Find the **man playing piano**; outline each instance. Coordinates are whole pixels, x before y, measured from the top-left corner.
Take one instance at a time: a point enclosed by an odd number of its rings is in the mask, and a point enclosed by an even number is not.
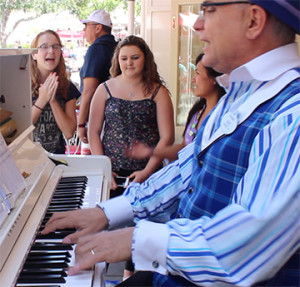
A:
[[[42,233],[47,233],[59,228],[74,227],[79,231],[63,239],[67,242],[77,242],[76,253],[77,264],[69,270],[69,274],[75,274],[99,261],[112,262],[127,260],[132,256],[135,269],[148,272],[137,273],[122,284],[134,286],[133,282],[141,273],[144,283],[138,282],[135,286],[226,286],[230,285],[249,286],[257,284],[261,286],[299,286],[300,206],[299,162],[300,154],[300,71],[295,34],[300,32],[299,0],[271,0],[234,1],[212,0],[201,3],[202,17],[198,18],[194,28],[199,32],[201,40],[205,41],[203,64],[229,75],[228,92],[209,116],[205,119],[194,141],[180,152],[178,159],[153,175],[142,184],[132,183],[121,196],[99,204],[96,208],[53,215]],[[133,220],[137,223],[135,227],[116,229],[126,225]],[[106,229],[115,230],[99,232]]]

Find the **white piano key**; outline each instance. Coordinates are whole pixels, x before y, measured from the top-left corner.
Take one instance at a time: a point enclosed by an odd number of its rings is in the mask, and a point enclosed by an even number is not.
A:
[[[48,204],[58,181],[53,180],[49,181],[44,191],[36,203],[30,217],[27,221],[20,236],[13,249],[0,274],[0,286],[13,286],[17,280],[18,272],[16,277],[7,276],[11,270],[20,270],[25,260],[27,252],[25,246],[30,246],[36,235],[32,236],[32,226],[38,226],[44,216]],[[73,171],[71,172],[64,172],[63,176],[74,176],[85,175],[88,179],[88,183],[86,188],[84,201],[83,204],[83,208],[94,207],[96,203],[100,201],[103,197],[103,192],[104,176],[97,174],[93,171],[87,172]],[[81,274],[74,276],[68,276],[67,281],[63,287],[75,287],[79,286],[84,287],[88,286],[97,287],[105,286],[105,281],[103,281],[105,274],[100,273],[105,271],[105,263],[99,263],[97,269],[98,275],[94,274],[94,270],[86,271]],[[30,284],[27,286],[37,286],[41,284]],[[94,285],[93,281],[97,282]]]
[[[83,271],[79,274],[65,277],[66,282],[64,283],[29,283],[27,284],[23,283],[16,286],[16,287],[20,286],[19,285],[28,287],[41,286],[58,285],[61,287],[105,287],[105,275],[106,265],[103,261],[102,263],[97,263],[92,270],[87,270]],[[75,253],[74,255],[75,245],[74,248],[71,252],[70,250],[71,257],[71,261],[68,266],[74,266],[75,262]],[[47,242],[61,242],[61,240],[47,240]],[[43,242],[42,240],[38,240],[37,242]]]

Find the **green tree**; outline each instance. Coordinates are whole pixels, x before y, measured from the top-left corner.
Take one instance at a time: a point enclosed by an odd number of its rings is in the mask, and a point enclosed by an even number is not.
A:
[[[120,4],[122,8],[127,9],[127,0],[0,0],[0,11],[1,15],[0,30],[0,47],[6,47],[7,38],[11,35],[20,23],[32,20],[37,18],[44,14],[55,12],[69,11],[72,14],[76,15],[80,19],[87,17],[94,9],[104,9],[109,12],[110,12],[117,8]],[[12,28],[8,30],[7,23],[14,11],[23,11],[23,17],[15,21]],[[139,16],[140,10],[140,0],[135,0],[136,12]]]

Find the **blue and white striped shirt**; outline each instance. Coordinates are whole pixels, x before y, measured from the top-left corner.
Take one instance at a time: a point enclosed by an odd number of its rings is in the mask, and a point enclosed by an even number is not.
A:
[[[300,82],[299,61],[296,44],[290,44],[267,53],[249,62],[231,73],[228,93],[205,121],[198,133],[195,141],[180,152],[179,159],[153,175],[143,184],[132,184],[125,192],[124,196],[101,205],[104,209],[112,227],[124,223],[132,217],[137,221],[132,247],[133,259],[136,270],[151,270],[165,275],[155,275],[154,285],[175,286],[199,285],[204,286],[250,286],[271,278],[276,278],[276,287],[285,284],[292,286],[299,284],[299,258],[296,253],[300,246]],[[282,268],[287,261],[290,268]]]

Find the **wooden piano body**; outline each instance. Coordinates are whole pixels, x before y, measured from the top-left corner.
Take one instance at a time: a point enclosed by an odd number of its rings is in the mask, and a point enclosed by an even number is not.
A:
[[[38,144],[32,142],[32,131],[34,127],[29,123],[31,117],[27,115],[31,113],[30,90],[30,84],[28,76],[30,59],[27,54],[20,51],[5,51],[3,59],[3,52],[0,48],[0,91],[6,98],[5,103],[0,103],[1,107],[11,110],[17,115],[17,126],[21,121],[16,139],[8,147],[8,151],[20,173],[26,173],[27,177],[24,180],[24,188],[16,200],[13,208],[0,226],[0,286],[6,287],[15,286],[18,277],[28,253],[35,239],[37,232],[59,180],[63,177],[84,175],[89,177],[89,181],[86,201],[83,207],[94,207],[95,203],[107,199],[111,180],[111,167],[110,160],[105,156],[91,156],[57,155],[49,154]],[[76,276],[67,284],[62,286],[99,286],[104,286],[104,263],[96,264],[95,269]],[[23,94],[13,92],[18,85],[11,79],[11,85],[5,71],[11,71],[10,79],[18,78]],[[89,285],[85,285],[80,277],[90,277],[87,281]],[[25,67],[19,68],[26,55]],[[56,165],[54,161],[65,163]],[[0,161],[4,158],[0,153]],[[0,168],[5,168],[2,164]]]

